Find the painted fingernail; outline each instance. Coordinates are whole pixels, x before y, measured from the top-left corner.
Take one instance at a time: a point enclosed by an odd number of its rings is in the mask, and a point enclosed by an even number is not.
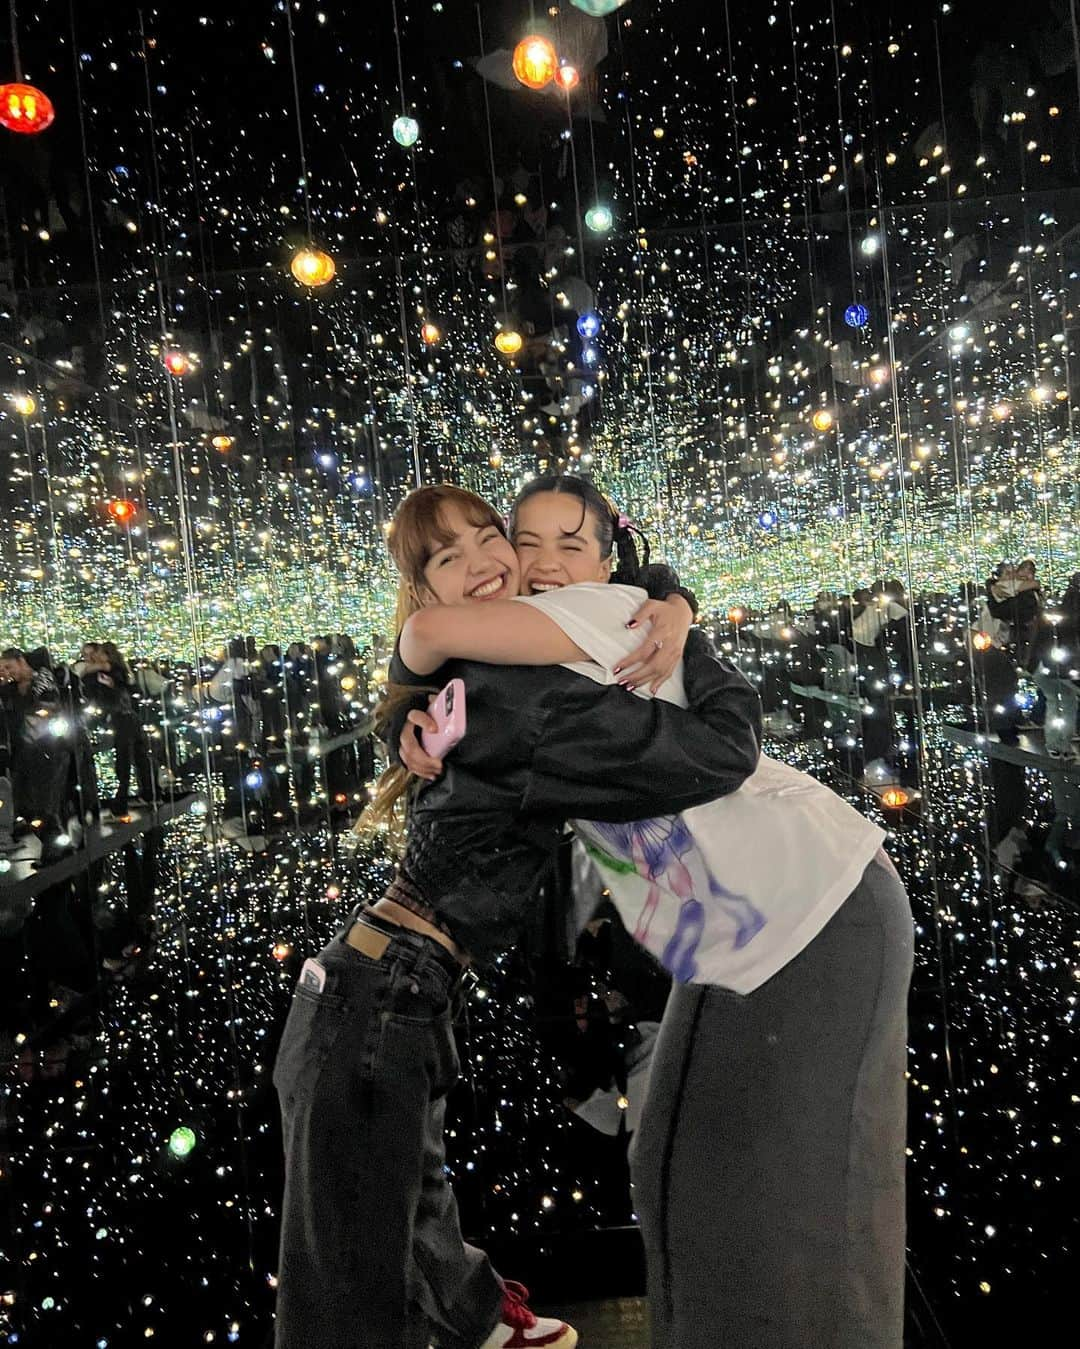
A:
[[[637,624],[636,620],[631,620],[626,623],[627,628],[636,628]]]
[[[612,674],[618,676],[622,671],[622,666],[617,666],[613,668]]]

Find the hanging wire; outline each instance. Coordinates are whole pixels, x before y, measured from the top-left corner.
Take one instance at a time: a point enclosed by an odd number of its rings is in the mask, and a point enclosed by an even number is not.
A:
[[[179,413],[172,375],[166,375],[165,394],[170,440],[171,463],[175,481],[177,516],[194,668],[196,705],[201,725],[204,702],[201,675],[201,654],[204,643],[200,595],[195,568],[194,535],[188,501],[180,434]],[[164,266],[164,209],[160,191],[161,177],[156,143],[150,70],[150,48],[146,36],[143,12],[138,10],[138,25],[146,87],[146,105],[155,189],[154,207],[160,223],[158,248],[154,250],[154,294],[160,333],[167,331],[167,296]],[[227,894],[223,864],[223,844],[213,807],[214,783],[208,738],[201,736],[204,777],[209,804],[208,819],[215,894]],[[238,1007],[235,1000],[234,983],[227,966],[235,958],[231,946],[226,942],[222,956],[227,965],[224,987],[229,1014],[229,1045],[234,1085],[241,1085],[239,1045],[236,1033]],[[249,1163],[242,1091],[236,1091],[235,1125],[242,1184],[250,1196]],[[249,1267],[254,1267],[255,1253],[254,1215],[250,1203],[244,1207]],[[186,916],[181,916],[181,929],[186,928]]]
[[[875,164],[875,172],[882,241],[881,247],[887,321],[887,341],[895,441],[904,566],[909,594],[913,584],[910,513],[903,460],[902,422],[896,376],[898,371],[894,329],[891,317],[893,312],[888,238],[889,229],[880,164]],[[934,806],[927,753],[927,725],[914,623],[908,622],[913,699],[917,733],[917,776],[923,799],[923,813],[931,832],[935,827]],[[950,1091],[956,1105],[956,1087],[951,1041],[948,982],[945,967],[943,913],[935,851],[930,849],[931,884],[934,897],[934,915],[940,994],[942,1005],[942,1045]],[[958,1124],[958,1111],[953,1108],[952,1122],[955,1138]]]
[[[802,148],[805,142],[794,0],[790,0],[788,5],[796,120],[797,144],[796,155],[801,181],[807,256],[807,271],[811,312],[817,317],[817,277],[814,248],[814,232],[811,220],[811,188],[806,169],[806,156]],[[841,512],[839,521],[841,548],[840,563],[842,572],[848,567],[849,546],[842,436],[837,415],[829,432],[835,449]],[[839,65],[836,69],[838,116],[838,130],[840,145],[838,161],[843,167],[845,214],[849,243],[849,260],[854,268],[850,243],[852,232],[852,208],[847,186],[847,170],[844,149],[843,114]],[[834,409],[839,405],[834,362],[829,360],[829,398]],[[830,304],[827,313],[827,333],[830,351],[833,346],[832,310]],[[797,501],[797,472],[793,477],[793,489]],[[836,41],[835,16],[833,12],[834,50]]]
[[[735,95],[736,86],[734,53],[729,0],[724,0],[724,24],[729,76],[728,84],[732,127],[732,146],[736,178],[739,214],[739,228],[742,247],[745,284],[743,324],[749,336],[753,338],[751,274],[748,231],[745,205],[746,199],[742,176],[741,127]],[[762,421],[758,380],[758,363],[754,360],[750,365],[751,397],[745,398],[741,364],[738,369],[739,388],[743,405],[753,410],[753,423],[748,416],[746,423],[747,437],[752,438],[756,451],[760,443],[760,433]]]
[[[1078,9],[1077,0],[1070,0],[1070,15],[1074,55],[1074,70],[1077,82],[1078,104],[1080,104],[1080,19],[1078,19]]]
[[[424,481],[417,420],[417,407],[413,391],[414,378],[410,342],[411,326],[409,319],[402,264],[395,231],[395,278],[397,282],[405,378],[408,394],[411,444],[416,487]],[[422,235],[423,217],[416,162],[417,152],[414,144],[408,148],[409,173],[413,191],[414,225],[419,264],[423,314],[427,321],[431,316],[430,290],[428,273],[430,250]],[[391,0],[401,114],[407,116],[404,71],[404,63],[397,0]]]
[[[398,78],[399,100],[402,116],[407,115],[407,109],[405,92],[403,56],[397,2],[397,0],[391,0],[393,28],[395,42]]]
[[[110,329],[106,316],[105,290],[101,261],[101,245],[92,187],[89,149],[84,106],[81,65],[76,25],[74,0],[69,0],[69,23],[71,35],[72,62],[86,198],[87,222],[101,339],[108,359],[108,336]],[[142,646],[142,607],[139,601],[138,586],[139,567],[135,555],[131,532],[129,528],[124,534],[133,589],[132,629],[137,648]],[[107,445],[113,451],[120,442],[120,429],[116,402],[105,400]],[[145,480],[145,465],[142,458],[141,445],[135,437],[135,455],[139,479],[139,498],[146,507]]]
[[[301,180],[308,236],[309,242],[313,240],[313,231],[312,216],[309,192],[309,178],[304,135],[300,90],[292,18],[292,0],[286,0],[285,8],[296,125],[297,138],[302,179]]]
[[[503,313],[508,312],[508,305],[505,274],[505,260],[502,242],[502,232],[499,226],[498,193],[490,103],[486,79],[482,80],[489,165],[491,177],[495,227],[494,231],[498,258]],[[477,2],[476,12],[481,58],[485,56],[485,42],[481,6]]]
[[[17,82],[23,82],[23,73],[18,34],[17,0],[9,0],[9,12],[11,43],[13,58],[13,64]]]
[[[562,89],[564,107],[566,118],[566,134],[575,208],[575,220],[578,250],[577,255],[578,272],[582,282],[595,297],[595,291],[586,272],[583,214],[580,193],[579,172],[572,100],[573,90],[565,84]],[[604,382],[596,380],[594,384],[596,413],[592,419],[591,430],[602,415],[604,400]],[[543,237],[546,257],[549,244],[547,208],[543,211]],[[562,10],[556,16],[557,27],[556,31],[561,47],[563,30]],[[555,324],[554,296],[549,292],[549,305],[553,329]],[[541,164],[540,175],[542,203],[547,200],[543,182],[543,172]],[[580,412],[574,416],[574,439],[580,427]]]
[[[652,355],[652,328],[647,305],[641,241],[642,233],[640,222],[636,167],[636,150],[630,100],[628,96],[622,100],[629,148],[628,161],[631,211],[634,229],[634,259],[639,265],[635,266],[638,282],[638,297],[643,336],[642,354],[644,362],[647,406],[653,463],[655,527],[661,547],[666,548],[668,507],[672,504],[673,491],[669,472],[663,465],[656,409]],[[617,30],[624,78],[629,76],[621,26]],[[599,188],[596,173],[595,145],[593,145],[594,192]],[[666,498],[663,490],[666,483],[667,489]]]
[[[503,245],[499,205],[498,183],[495,158],[492,119],[487,80],[482,79],[488,159],[492,191],[494,236],[497,257],[502,308],[501,312],[505,315],[510,312],[506,279],[506,255]],[[484,29],[480,3],[475,8],[481,59],[486,54]],[[520,392],[520,381],[513,376],[516,392]]]
[[[415,144],[407,147],[409,170],[413,191],[415,226],[418,252],[422,260],[426,260],[429,253],[429,247],[422,237],[422,206],[417,169],[417,152]],[[407,107],[405,89],[403,52],[398,13],[397,0],[391,0],[398,78],[399,101],[403,118],[407,113]],[[429,283],[426,261],[420,268],[425,317],[429,315],[430,308]]]
[[[415,486],[420,487],[424,481],[417,421],[417,412],[409,337],[408,310],[400,256],[395,251],[394,260],[395,279],[398,299],[408,417],[415,482]]]

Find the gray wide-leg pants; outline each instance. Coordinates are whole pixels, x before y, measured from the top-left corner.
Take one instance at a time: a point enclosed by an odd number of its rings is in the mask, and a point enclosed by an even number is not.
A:
[[[680,985],[673,988],[659,1035],[641,1125],[630,1156],[635,1198],[646,1248],[654,1349],[901,1349],[903,1336],[907,999],[913,960],[913,923],[906,893],[891,864],[874,859],[852,895],[815,940],[772,979],[746,997],[720,988]]]

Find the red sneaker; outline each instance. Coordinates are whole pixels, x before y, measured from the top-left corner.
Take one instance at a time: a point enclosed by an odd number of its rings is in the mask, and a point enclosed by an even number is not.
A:
[[[559,1320],[537,1317],[527,1305],[528,1290],[519,1283],[504,1280],[499,1322],[479,1349],[574,1349],[578,1342],[578,1334],[571,1326]]]

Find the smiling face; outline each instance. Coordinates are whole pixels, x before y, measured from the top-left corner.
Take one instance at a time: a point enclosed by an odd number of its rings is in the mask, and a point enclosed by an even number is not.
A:
[[[521,594],[535,594],[581,582],[607,582],[610,577],[612,557],[602,558],[595,521],[580,499],[567,493],[538,492],[521,502],[516,511],[514,543],[521,569]]]
[[[489,522],[474,525],[456,502],[443,502],[440,512],[441,538],[433,542],[433,551],[423,570],[424,589],[416,595],[422,604],[438,603],[452,605],[510,598],[519,592],[519,566],[513,548],[496,524]]]

